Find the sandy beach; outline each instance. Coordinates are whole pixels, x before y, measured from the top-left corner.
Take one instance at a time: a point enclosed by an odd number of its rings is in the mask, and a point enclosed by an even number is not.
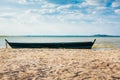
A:
[[[85,50],[79,49],[2,49],[1,47],[0,52],[0,80],[120,80],[120,49],[102,50],[91,50],[83,49]]]

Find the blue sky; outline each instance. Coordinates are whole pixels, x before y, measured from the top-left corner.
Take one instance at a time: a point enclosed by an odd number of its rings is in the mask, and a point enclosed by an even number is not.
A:
[[[120,35],[120,0],[0,0],[0,35],[86,35],[101,34],[105,34]]]

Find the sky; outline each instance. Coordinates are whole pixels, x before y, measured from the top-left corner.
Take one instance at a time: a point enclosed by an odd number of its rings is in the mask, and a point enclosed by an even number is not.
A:
[[[86,35],[103,34],[116,35],[120,35],[120,0],[0,0],[0,35]]]

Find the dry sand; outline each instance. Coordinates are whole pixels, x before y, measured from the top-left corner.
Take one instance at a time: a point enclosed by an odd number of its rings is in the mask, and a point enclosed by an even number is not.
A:
[[[0,80],[120,80],[120,51],[119,49],[107,50],[89,50],[83,49],[85,50],[77,49],[0,49]]]

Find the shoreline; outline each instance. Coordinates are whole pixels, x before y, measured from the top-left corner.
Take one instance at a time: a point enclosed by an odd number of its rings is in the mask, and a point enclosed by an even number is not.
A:
[[[13,79],[22,80],[27,80],[25,79],[34,80],[59,80],[57,79],[64,80],[80,80],[84,79],[91,80],[97,80],[102,79],[100,80],[107,79],[120,79],[120,49],[104,50],[78,49],[43,49],[45,48],[39,49],[6,49],[0,48],[0,79],[3,80],[15,80]]]

